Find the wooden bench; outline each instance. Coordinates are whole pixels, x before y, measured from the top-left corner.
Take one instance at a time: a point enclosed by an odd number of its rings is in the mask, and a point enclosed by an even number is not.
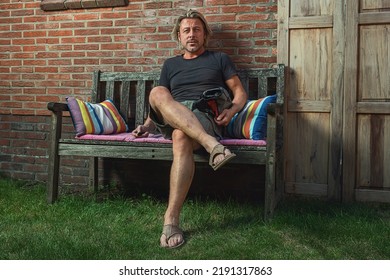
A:
[[[269,104],[267,110],[268,114],[267,121],[267,146],[237,145],[229,146],[229,149],[238,155],[228,165],[240,167],[240,164],[246,164],[265,167],[265,174],[264,183],[265,187],[264,216],[265,220],[273,216],[274,209],[282,194],[283,188],[283,117],[284,95],[284,65],[278,65],[273,68],[262,69],[240,70],[239,75],[250,99],[256,99],[267,95],[276,92],[277,96],[277,103]],[[172,160],[172,153],[171,144],[163,143],[139,143],[134,142],[69,139],[62,138],[63,113],[69,110],[66,103],[57,103],[49,102],[48,109],[52,112],[51,119],[51,133],[48,172],[47,199],[50,204],[58,200],[58,191],[60,168],[60,156],[82,156],[89,157],[89,185],[97,191],[98,183],[98,158],[125,158],[131,160]],[[128,72],[105,72],[95,71],[93,75],[93,84],[91,102],[98,103],[108,98],[112,99],[119,110],[128,122],[130,129],[144,122],[148,112],[148,95],[152,87],[158,83],[159,73],[155,72],[132,73]],[[195,162],[208,162],[208,155],[195,154]],[[261,185],[259,181],[259,189]]]

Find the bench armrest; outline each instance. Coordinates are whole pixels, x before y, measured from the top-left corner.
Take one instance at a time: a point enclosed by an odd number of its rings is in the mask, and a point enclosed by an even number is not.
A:
[[[52,111],[53,112],[58,112],[69,111],[68,105],[65,103],[49,102],[47,105],[48,110]]]

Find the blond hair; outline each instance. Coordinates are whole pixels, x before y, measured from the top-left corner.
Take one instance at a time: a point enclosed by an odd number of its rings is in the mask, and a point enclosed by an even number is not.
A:
[[[208,39],[212,36],[212,31],[209,25],[203,15],[199,12],[191,9],[187,11],[177,19],[177,20],[172,33],[174,37],[175,40],[179,41],[178,33],[180,32],[180,26],[181,22],[183,19],[192,18],[199,19],[202,23],[204,28],[205,36],[204,44],[206,47],[208,43]]]

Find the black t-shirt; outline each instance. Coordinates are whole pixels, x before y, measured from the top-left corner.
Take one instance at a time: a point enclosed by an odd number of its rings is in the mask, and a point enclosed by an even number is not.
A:
[[[205,51],[203,54],[196,58],[192,59],[184,59],[182,55],[170,58],[164,62],[160,78],[160,85],[166,87],[170,90],[172,95],[175,100],[180,102],[188,100],[197,100],[203,91],[220,86],[227,88],[225,82],[227,80],[237,73],[235,66],[228,56],[227,54],[221,52]]]

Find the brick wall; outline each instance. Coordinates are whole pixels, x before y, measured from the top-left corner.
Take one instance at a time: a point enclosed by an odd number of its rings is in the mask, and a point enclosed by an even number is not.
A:
[[[67,10],[61,11],[41,11],[39,1],[2,0],[0,5],[0,172],[10,177],[30,180],[45,181],[46,175],[49,117],[46,105],[49,101],[64,101],[66,96],[71,95],[87,98],[90,92],[92,71],[98,69],[106,71],[146,71],[159,68],[165,59],[178,53],[176,42],[172,41],[170,34],[175,18],[185,9],[194,8],[204,13],[214,32],[213,39],[210,43],[210,49],[218,49],[228,53],[239,68],[250,68],[267,67],[276,62],[276,21],[277,5],[276,0],[190,0],[186,1],[132,0],[126,7]],[[76,158],[64,159],[66,163],[62,176],[68,176],[65,181],[77,183],[86,182],[85,161]],[[69,121],[68,133],[72,135],[72,128]]]

